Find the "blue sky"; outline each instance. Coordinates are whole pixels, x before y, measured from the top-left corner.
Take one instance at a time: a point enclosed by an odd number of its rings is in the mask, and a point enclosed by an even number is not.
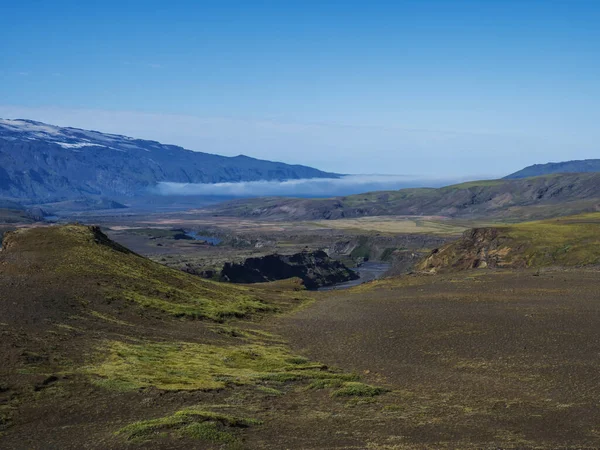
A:
[[[2,2],[0,13],[0,118],[20,117],[159,140],[202,151],[232,155],[240,154],[311,165],[336,172],[399,174],[439,178],[499,176],[536,162],[599,157],[600,127],[600,0],[362,1],[287,1],[149,1],[94,2],[38,1]]]

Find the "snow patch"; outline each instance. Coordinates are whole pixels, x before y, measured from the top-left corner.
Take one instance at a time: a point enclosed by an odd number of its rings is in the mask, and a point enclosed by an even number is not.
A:
[[[37,122],[34,122],[22,120],[12,120],[0,119],[0,124],[12,129],[15,131],[28,132],[38,134],[54,136],[61,134],[59,128]]]
[[[11,134],[19,134],[20,139],[35,140],[42,140],[47,142],[56,144],[67,149],[79,149],[85,147],[102,147],[125,153],[130,149],[137,150],[143,150],[149,152],[150,150],[135,145],[135,138],[112,134],[108,134],[95,131],[83,130],[72,128],[64,128],[28,120],[17,119],[13,120],[5,119],[0,119],[0,135],[5,133],[9,136],[2,137],[14,139]]]
[[[58,145],[59,145],[64,148],[68,148],[75,149],[85,147],[96,146],[100,146],[100,145],[88,142],[73,143],[57,142],[53,142]]]

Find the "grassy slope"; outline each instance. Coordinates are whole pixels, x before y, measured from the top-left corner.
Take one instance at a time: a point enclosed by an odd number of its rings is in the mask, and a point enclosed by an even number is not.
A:
[[[312,360],[298,356],[281,337],[266,332],[261,324],[226,315],[178,315],[160,307],[148,307],[118,293],[122,288],[160,297],[163,301],[200,307],[188,298],[154,291],[156,283],[176,289],[200,287],[211,311],[229,310],[228,296],[241,291],[221,291],[222,286],[159,266],[116,246],[88,227],[73,226],[26,230],[12,235],[0,255],[1,316],[0,367],[0,448],[178,449],[197,448],[563,448],[593,447],[598,440],[597,377],[597,271],[533,277],[531,272],[484,272],[382,280],[332,295],[288,319],[288,325],[274,325],[270,331],[286,331],[295,348],[306,349]],[[310,293],[295,290],[293,282],[256,287],[239,286],[250,299],[285,312],[311,300]],[[536,227],[565,227],[550,241],[555,242],[583,226],[585,236],[600,223],[596,214],[513,227],[529,236]],[[322,360],[353,369],[356,373],[343,372],[312,361]],[[392,391],[361,384],[357,372]],[[264,315],[262,307],[247,314]]]
[[[528,266],[546,266],[550,265],[573,266],[580,266],[600,264],[600,256],[600,213],[590,213],[581,215],[571,216],[565,218],[519,224],[511,227],[508,232],[509,236],[519,242],[527,243],[528,247],[524,252]]]
[[[600,174],[596,173],[551,175],[525,179],[509,180],[486,180],[459,184],[436,189],[424,188],[374,192],[330,199],[291,199],[269,198],[242,200],[221,204],[210,210],[220,215],[259,217],[276,217],[309,220],[351,218],[369,216],[398,215],[439,215],[463,218],[484,218],[511,221],[531,220],[597,210],[600,199]]]
[[[120,448],[130,441],[148,441],[145,448],[188,448],[195,439],[204,440],[207,447],[239,443],[243,433],[238,421],[222,419],[232,407],[254,415],[257,401],[308,388],[329,391],[330,396],[369,396],[383,393],[375,387],[359,384],[357,375],[338,371],[295,355],[278,337],[262,331],[256,323],[238,321],[277,311],[288,312],[311,299],[293,280],[254,287],[220,284],[170,269],[141,257],[112,242],[96,228],[72,225],[18,230],[8,235],[0,257],[0,286],[4,295],[0,299],[1,359],[6,362],[0,373],[0,436],[9,448],[40,448],[39,443],[59,447]],[[174,399],[170,396],[155,398],[155,392],[191,393]],[[230,395],[242,395],[244,404],[226,402]],[[152,409],[139,407],[149,401]],[[248,419],[247,426],[259,423]]]
[[[179,271],[167,268],[112,244],[108,245],[103,244],[101,235],[83,226],[69,226],[29,229],[22,229],[6,235],[5,246],[9,249],[14,246],[20,254],[35,256],[37,265],[47,278],[59,279],[66,289],[77,290],[77,296],[96,297],[100,296],[108,301],[124,300],[133,302],[143,307],[155,309],[172,315],[217,320],[232,316],[241,317],[263,311],[273,310],[274,306],[263,301],[246,287],[222,284],[187,275]],[[21,270],[17,265],[10,270]]]
[[[445,270],[495,266],[500,267],[536,267],[563,266],[567,267],[595,265],[600,264],[600,213],[590,213],[548,220],[523,223],[507,226],[484,229],[467,232],[463,238],[444,247],[427,258],[417,266],[421,270]]]

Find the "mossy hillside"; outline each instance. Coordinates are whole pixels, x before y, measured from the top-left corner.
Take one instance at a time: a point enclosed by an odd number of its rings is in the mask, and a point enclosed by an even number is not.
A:
[[[321,381],[328,394],[360,379],[356,374],[338,371],[294,354],[279,337],[261,329],[256,322],[230,321],[226,324],[176,320],[160,314],[138,314],[137,306],[130,307],[124,300],[179,316],[184,307],[194,312],[182,316],[208,318],[221,322],[238,315],[228,313],[233,302],[226,294],[243,296],[244,300],[258,302],[247,314],[276,309],[287,311],[308,303],[313,296],[300,289],[297,280],[287,280],[262,286],[231,286],[210,282],[160,266],[130,252],[88,227],[68,226],[20,231],[11,235],[7,247],[0,255],[8,273],[26,273],[32,286],[40,286],[39,297],[55,299],[48,303],[39,303],[49,311],[59,308],[63,312],[52,319],[51,330],[52,352],[67,358],[43,373],[58,376],[57,386],[65,390],[65,400],[90,392],[128,402],[151,398],[160,390],[159,398],[178,399],[176,405],[160,400],[161,413],[145,414],[133,407],[120,421],[103,425],[113,432],[133,421],[148,419],[126,427],[116,438],[130,441],[153,439],[168,442],[172,440],[200,439],[216,446],[234,444],[242,434],[237,426],[199,416],[174,412],[206,398],[216,398],[228,405],[241,405],[250,416],[261,415],[259,405],[266,401],[284,404],[304,392],[317,397],[330,398],[320,392],[308,391],[308,385]],[[18,400],[29,407],[47,406],[22,394]],[[327,401],[344,402],[349,400],[336,397]],[[41,392],[50,394],[52,387],[43,387]],[[33,348],[42,355],[47,352],[45,348]],[[43,374],[36,368],[35,381]],[[157,414],[172,414],[157,420]],[[216,404],[203,409],[217,409]],[[155,303],[146,305],[148,297]],[[145,298],[129,298],[128,294]]]
[[[8,235],[7,250],[29,256],[36,267],[18,268],[20,272],[24,270],[35,270],[37,276],[44,277],[47,283],[61,286],[76,293],[77,297],[88,301],[99,296],[109,301],[122,300],[133,302],[145,308],[151,308],[174,316],[207,319],[221,321],[229,317],[244,317],[257,313],[277,310],[278,306],[299,303],[303,293],[282,286],[270,287],[264,290],[242,286],[230,285],[200,278],[166,267],[139,256],[111,241],[95,227],[68,225],[53,227],[19,230]]]
[[[370,216],[440,216],[473,220],[517,222],[595,211],[600,197],[600,173],[571,173],[519,179],[483,180],[465,183],[434,189],[430,188],[404,189],[397,191],[374,192],[327,199],[262,199],[240,200],[215,206],[213,211],[220,215],[287,218],[299,220],[332,219],[349,219]]]
[[[528,267],[534,267],[554,265],[569,266],[582,266],[600,264],[600,213],[593,213],[558,219],[525,223],[512,226],[505,230],[507,235],[512,238],[519,244],[527,244],[523,253]]]
[[[460,239],[434,252],[417,265],[419,270],[440,270],[497,267],[513,268],[526,267],[548,267],[552,266],[573,267],[596,265],[600,264],[600,213],[590,213],[557,219],[522,223],[508,226],[470,230]]]
[[[568,267],[600,264],[600,213],[592,213],[557,219],[522,223],[498,228],[509,240],[509,248],[508,259],[514,261],[522,260],[527,267],[564,266]]]

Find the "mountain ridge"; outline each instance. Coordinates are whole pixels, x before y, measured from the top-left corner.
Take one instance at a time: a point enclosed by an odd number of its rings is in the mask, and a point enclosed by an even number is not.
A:
[[[543,164],[535,164],[524,168],[503,178],[505,179],[511,179],[526,178],[536,176],[564,173],[579,173],[600,172],[600,159],[588,159],[584,160],[574,160],[559,162],[551,162]]]
[[[10,120],[0,119],[0,197],[19,202],[43,203],[86,198],[103,198],[120,199],[143,195],[160,182],[207,183],[314,178],[339,178],[339,174],[324,172],[310,167],[256,159],[242,155],[229,157],[189,150],[178,146],[123,136],[73,128],[59,127],[25,119]]]
[[[351,218],[372,216],[431,215],[465,218],[484,218],[506,220],[534,220],[555,216],[597,211],[600,207],[600,173],[581,173],[543,176],[523,179],[482,180],[437,188],[413,188],[394,191],[379,191],[342,197],[323,199],[295,199],[276,197],[236,200],[208,207],[205,211],[214,215],[295,220],[313,220]]]

